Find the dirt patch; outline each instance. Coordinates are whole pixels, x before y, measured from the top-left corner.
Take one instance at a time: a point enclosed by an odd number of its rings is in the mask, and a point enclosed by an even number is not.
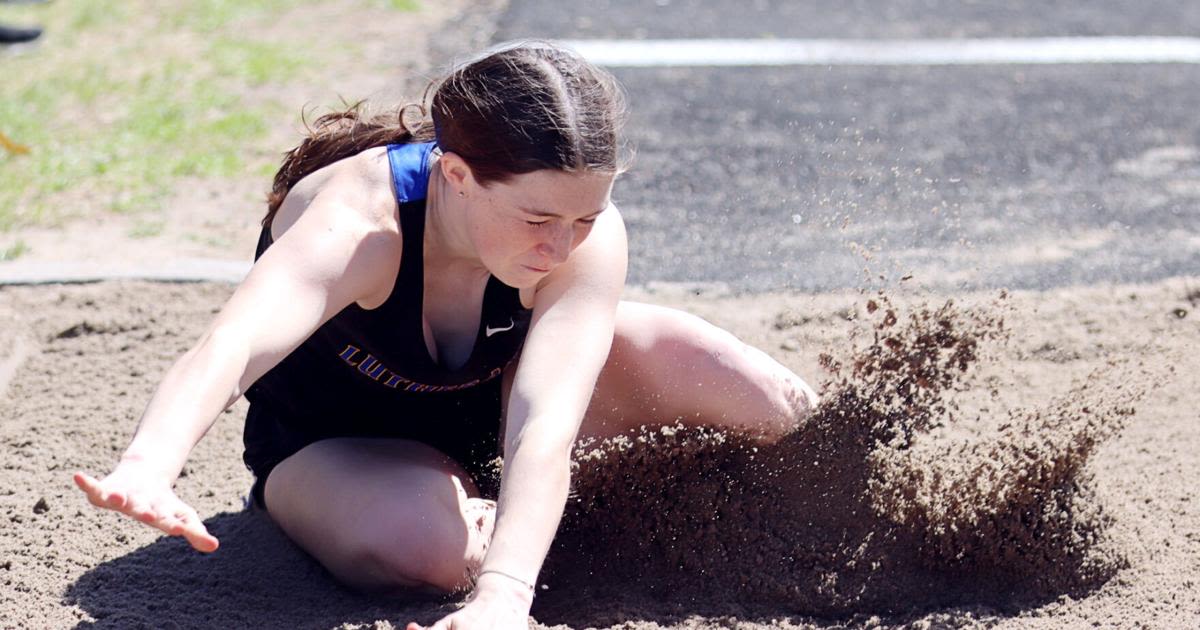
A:
[[[1092,625],[1187,627],[1200,619],[1200,510],[1191,492],[1200,471],[1199,393],[1186,375],[1200,370],[1200,332],[1192,319],[1173,316],[1194,281],[1013,294],[998,308],[992,295],[957,295],[948,311],[936,300],[896,297],[890,304],[864,295],[683,297],[669,300],[731,329],[824,386],[826,403],[804,428],[771,447],[702,430],[659,431],[586,449],[565,525],[544,571],[533,615],[541,626],[620,627],[1063,627]],[[178,487],[223,543],[216,555],[197,555],[180,542],[90,507],[69,481],[72,470],[106,472],[125,445],[162,371],[196,338],[231,291],[227,286],[109,283],[67,287],[0,288],[0,304],[30,342],[0,404],[0,514],[6,534],[0,541],[0,617],[36,628],[92,623],[100,627],[220,626],[397,627],[411,619],[430,622],[455,604],[364,597],[345,591],[258,514],[241,509],[251,478],[240,463],[243,405],[222,417],[193,454]]]

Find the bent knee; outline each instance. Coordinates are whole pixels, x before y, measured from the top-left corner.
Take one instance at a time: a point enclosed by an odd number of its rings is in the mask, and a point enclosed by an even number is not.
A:
[[[768,430],[766,438],[777,439],[788,433],[804,426],[808,419],[816,410],[820,403],[819,394],[806,382],[800,377],[783,367],[776,380],[778,386],[773,394],[779,402],[777,403],[780,410],[779,422]]]
[[[342,566],[326,566],[337,578],[351,587],[368,592],[389,592],[414,589],[429,591],[450,592],[463,588],[466,584],[469,568],[465,558],[449,549],[438,550],[436,545],[414,540],[392,540],[388,541],[362,541],[342,555]]]
[[[625,352],[634,354],[635,363],[656,372],[684,370],[710,370],[720,367],[723,360],[727,363],[744,344],[732,334],[696,315],[668,307],[630,302],[620,302],[615,342],[620,344]]]
[[[636,365],[640,376],[651,389],[665,395],[664,406],[683,417],[698,417],[703,422],[739,428],[773,440],[801,426],[818,405],[818,395],[803,379],[764,352],[742,341],[731,333],[695,315],[665,307],[631,303],[622,303],[629,345],[621,350],[636,354],[636,360],[625,359],[627,364]]]
[[[385,593],[410,590],[441,593],[452,592],[462,589],[467,585],[468,568],[463,560],[446,557],[429,558],[426,554],[414,553],[409,549],[398,549],[392,545],[366,545],[347,557],[352,564],[344,573],[333,571],[339,579],[350,586],[363,591]]]
[[[744,344],[744,356],[747,363],[746,370],[755,375],[755,379],[780,405],[797,418],[805,417],[816,409],[820,401],[818,393],[800,376],[760,349]]]
[[[347,557],[351,570],[361,575],[345,580],[365,590],[389,591],[413,588],[441,592],[455,592],[469,587],[486,554],[494,525],[495,503],[484,499],[468,499],[462,506],[462,520],[453,528],[430,529],[425,525],[429,522],[414,514],[399,515],[379,521],[383,527],[364,538]]]

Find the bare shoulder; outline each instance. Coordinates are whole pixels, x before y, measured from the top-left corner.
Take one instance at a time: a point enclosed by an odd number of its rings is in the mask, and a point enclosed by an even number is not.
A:
[[[290,267],[305,269],[313,277],[325,278],[327,282],[347,286],[355,301],[368,308],[381,302],[390,292],[402,253],[403,241],[399,226],[397,205],[391,187],[391,177],[385,148],[365,151],[317,170],[296,184],[285,199],[271,227],[274,244],[259,264],[269,259],[287,260]]]
[[[334,212],[338,214],[326,218],[348,228],[398,233],[395,198],[392,193],[390,168],[385,147],[369,149],[319,169],[303,178],[289,191],[276,216],[272,226],[272,234],[276,240],[308,212]]]
[[[386,147],[376,147],[362,152],[346,160],[342,170],[336,176],[340,191],[347,201],[352,201],[363,212],[363,217],[372,223],[388,228],[397,228],[397,205],[393,189],[391,170]]]

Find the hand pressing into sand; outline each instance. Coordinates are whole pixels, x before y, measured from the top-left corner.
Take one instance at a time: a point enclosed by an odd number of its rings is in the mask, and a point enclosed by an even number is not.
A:
[[[163,531],[172,536],[184,536],[195,550],[208,553],[215,551],[219,545],[217,538],[208,533],[196,511],[177,497],[169,482],[159,480],[147,481],[147,475],[126,465],[119,466],[101,481],[82,472],[75,472],[74,480],[93,505],[120,512]]]
[[[532,603],[533,593],[523,588],[516,588],[500,579],[485,574],[480,576],[475,588],[463,608],[428,627],[410,621],[405,630],[529,630],[528,614]]]

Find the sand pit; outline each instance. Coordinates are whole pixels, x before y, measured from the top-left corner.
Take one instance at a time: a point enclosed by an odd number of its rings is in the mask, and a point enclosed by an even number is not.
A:
[[[803,429],[772,445],[696,429],[651,430],[640,437],[581,447],[574,496],[542,579],[533,615],[539,626],[652,628],[763,627],[1194,627],[1200,623],[1200,508],[1193,495],[1199,472],[1200,279],[1178,279],[1151,285],[1078,288],[1042,292],[882,298],[871,294],[722,297],[631,290],[629,297],[680,306],[727,327],[824,387],[824,404]],[[194,453],[178,487],[222,542],[219,552],[204,556],[143,526],[94,510],[70,483],[73,470],[106,473],[125,445],[160,374],[196,337],[232,289],[221,285],[106,283],[96,285],[0,288],[0,450],[0,507],[4,512],[0,560],[0,627],[401,627],[411,619],[429,623],[454,607],[454,601],[406,601],[357,595],[338,586],[261,515],[241,509],[251,479],[240,463],[243,402],[223,416]]]

